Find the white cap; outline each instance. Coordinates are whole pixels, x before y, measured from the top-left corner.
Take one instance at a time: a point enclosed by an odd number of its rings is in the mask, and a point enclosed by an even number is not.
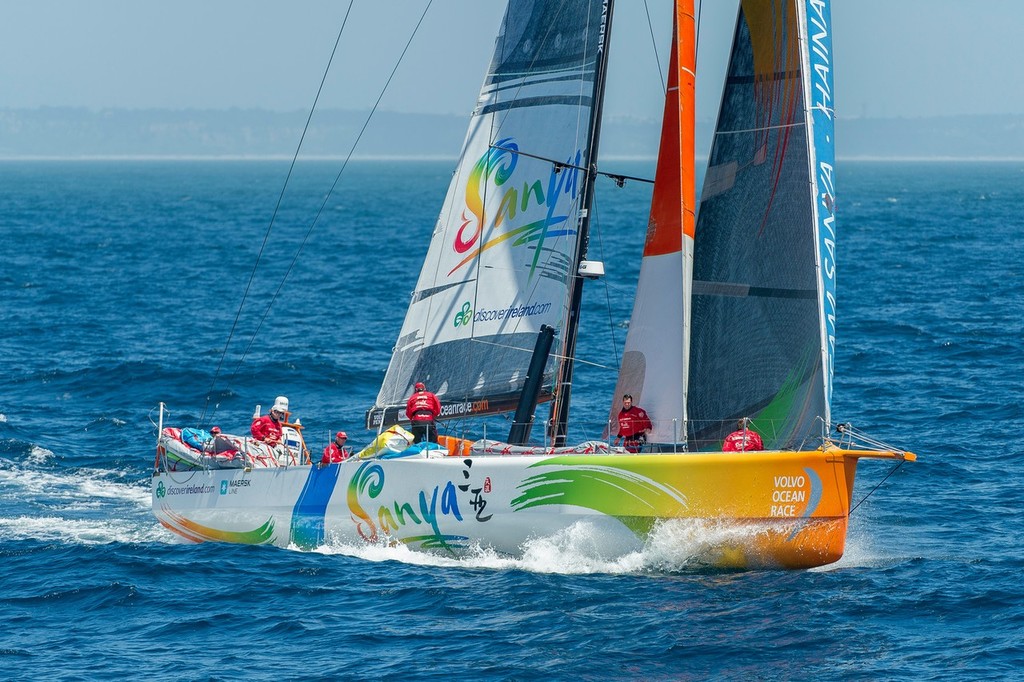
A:
[[[287,397],[283,396],[278,396],[276,399],[271,411],[279,411],[287,413],[289,408],[289,402]]]

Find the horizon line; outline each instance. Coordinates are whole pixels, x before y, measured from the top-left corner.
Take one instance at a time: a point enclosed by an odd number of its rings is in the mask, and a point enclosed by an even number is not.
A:
[[[0,163],[32,162],[117,161],[194,161],[205,162],[228,161],[292,161],[292,155],[172,155],[150,154],[97,154],[75,155],[0,155]],[[1024,162],[1024,156],[900,156],[840,155],[835,158],[839,162]],[[347,159],[351,161],[386,162],[458,162],[459,156],[436,155],[408,156],[404,155],[358,155]],[[658,158],[653,155],[610,155],[602,159],[606,161],[655,162]],[[345,161],[347,157],[343,155],[312,155],[299,157],[298,161]],[[708,157],[695,157],[696,162],[707,163]]]
[[[250,106],[206,107],[131,106],[113,105],[98,107],[79,104],[41,104],[32,106],[0,106],[0,111],[37,111],[49,109],[60,110],[83,110],[93,113],[99,113],[113,111],[136,112],[166,112],[170,113],[209,112],[225,113],[238,112],[255,112],[275,114],[309,114],[308,109],[299,108],[289,109],[276,109]],[[1024,111],[1017,112],[925,113],[910,115],[843,115],[837,112],[836,119],[843,121],[884,121],[888,120],[909,121],[920,119],[944,119],[974,117],[1024,117]],[[428,116],[468,118],[467,112],[450,112],[400,111],[388,109],[378,109],[377,114],[392,114],[414,116]],[[660,123],[661,116],[639,116],[632,114],[607,114],[608,118]],[[318,108],[317,111],[339,111],[351,113],[367,113],[371,108],[350,108],[334,106]],[[718,116],[696,119],[701,124],[714,124]]]

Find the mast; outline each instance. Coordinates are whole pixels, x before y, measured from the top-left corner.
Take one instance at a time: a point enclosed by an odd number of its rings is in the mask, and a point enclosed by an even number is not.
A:
[[[593,98],[594,105],[591,110],[590,128],[590,141],[588,145],[585,165],[586,171],[583,206],[580,214],[576,256],[573,268],[570,272],[571,282],[570,305],[567,319],[562,361],[559,366],[554,398],[550,414],[551,433],[554,446],[565,445],[574,363],[574,358],[582,299],[582,278],[579,273],[580,263],[584,260],[588,246],[590,217],[597,173],[596,166],[609,53],[613,0],[605,0],[602,12]]]

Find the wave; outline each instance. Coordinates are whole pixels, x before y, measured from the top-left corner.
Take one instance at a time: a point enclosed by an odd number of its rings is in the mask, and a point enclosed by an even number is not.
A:
[[[14,541],[32,540],[65,544],[90,545],[118,543],[130,544],[160,542],[166,539],[167,534],[155,521],[149,525],[141,524],[136,520],[111,518],[83,519],[75,519],[62,516],[21,516],[12,518],[0,518],[0,539]]]
[[[128,482],[119,479],[138,475],[131,471],[88,469],[52,472],[35,467],[14,466],[0,469],[0,501],[8,512],[0,521],[0,540],[34,540],[81,544],[128,543],[162,541],[167,537],[151,515],[149,490],[142,481]],[[42,448],[35,448],[28,463],[36,464],[41,457],[44,465],[54,454]]]
[[[484,569],[498,571],[517,570],[539,574],[584,575],[655,575],[719,573],[729,569],[722,569],[723,546],[753,551],[764,529],[756,525],[741,528],[712,521],[679,519],[659,524],[645,544],[636,550],[617,554],[607,550],[607,528],[586,522],[579,522],[564,530],[549,536],[534,538],[523,544],[520,556],[512,557],[484,547],[477,547],[456,557],[415,551],[401,544],[359,544],[331,541],[312,552],[328,555],[342,555],[376,563],[394,561],[413,566]],[[903,558],[889,555],[873,546],[868,535],[861,534],[849,537],[845,554],[839,562],[811,570],[826,571],[869,566],[883,566],[901,562]]]

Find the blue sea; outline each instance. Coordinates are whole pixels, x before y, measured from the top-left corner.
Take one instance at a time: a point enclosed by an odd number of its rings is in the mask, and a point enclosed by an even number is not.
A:
[[[326,545],[314,551],[180,542],[151,515],[149,487],[159,402],[167,403],[172,424],[212,424],[243,432],[256,405],[286,394],[316,451],[341,427],[356,445],[369,439],[361,425],[379,387],[451,173],[452,162],[362,162],[351,164],[327,198],[340,163],[301,162],[282,197],[287,161],[22,161],[0,165],[0,680],[558,679],[729,680],[1024,679],[1024,530],[1017,507],[1024,498],[1024,219],[1024,163],[842,163],[837,178],[840,241],[834,417],[921,457],[891,473],[891,463],[865,460],[860,466],[847,552],[839,563],[810,571],[718,571],[691,561],[703,538],[610,561],[594,556],[585,537],[548,538],[517,560],[485,553],[457,560],[380,547]],[[645,228],[647,185],[600,184],[590,256],[605,261],[609,276],[587,288],[571,438],[588,436],[607,415]],[[606,163],[607,170],[650,177],[651,163]]]

